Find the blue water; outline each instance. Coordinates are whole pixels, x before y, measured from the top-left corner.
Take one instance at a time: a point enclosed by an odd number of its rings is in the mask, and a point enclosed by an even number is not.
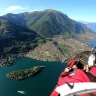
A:
[[[57,83],[58,79],[58,78],[60,74],[64,69],[66,65],[66,64],[59,62],[46,62],[30,59],[32,58],[28,58],[24,57],[25,58],[18,59],[14,61],[14,65],[7,67],[0,67],[0,96],[49,96],[52,91]],[[39,65],[43,65],[47,67],[38,75],[34,77],[26,79],[27,80],[17,81],[11,80],[11,79],[6,77],[6,74],[12,71],[16,70],[20,70],[29,68],[31,67],[36,66]],[[90,46],[91,48],[96,46],[96,40],[91,40],[90,42]],[[25,93],[26,94],[21,94],[16,91],[24,91]]]
[[[90,41],[90,45],[89,45],[91,48],[96,47],[96,39],[94,39]]]
[[[24,58],[19,59],[15,61],[13,66],[7,67],[0,67],[0,91],[1,89],[0,94],[0,96],[22,96],[24,95],[17,92],[18,91],[25,91],[25,92],[24,96],[49,96],[56,84],[59,76],[60,74],[64,69],[66,65],[66,64],[59,62],[46,62],[30,59],[32,58],[28,58],[24,57]],[[34,66],[38,66],[36,65],[43,65],[47,67],[38,75],[34,77],[26,79],[27,80],[17,81],[11,80],[11,79],[6,77],[6,75],[7,73],[12,71],[15,70],[19,70],[29,68]]]

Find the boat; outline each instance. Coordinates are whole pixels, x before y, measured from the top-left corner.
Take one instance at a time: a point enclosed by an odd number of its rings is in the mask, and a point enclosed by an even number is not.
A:
[[[96,77],[95,77],[91,74],[92,75],[88,74],[92,77],[89,78],[87,73],[91,73],[90,72],[86,72],[83,70],[79,69],[68,73],[66,72],[62,72],[61,75],[60,75],[56,86],[50,95],[51,96],[96,96]],[[82,52],[78,54],[68,62],[67,67],[72,68],[73,64],[76,62],[78,62],[78,60],[84,64],[85,67],[87,63],[88,65],[88,56],[89,56],[91,51],[85,51],[83,52]],[[91,79],[91,78],[95,80],[93,82]],[[95,70],[96,72],[96,69]]]

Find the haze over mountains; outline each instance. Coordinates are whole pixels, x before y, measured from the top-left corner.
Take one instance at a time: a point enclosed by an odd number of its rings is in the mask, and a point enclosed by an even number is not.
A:
[[[91,29],[95,32],[96,32],[96,23],[89,23],[88,22],[87,27]]]
[[[87,25],[87,27],[91,29],[95,32],[96,32],[96,22],[90,22],[82,21],[78,21],[80,22]]]
[[[48,10],[42,11],[27,12],[23,13],[15,14],[10,13],[0,17],[0,57],[7,59],[8,62],[9,58],[16,57],[18,57],[18,53],[20,55],[21,53],[24,54],[27,52],[28,52],[33,49],[40,44],[45,42],[46,38],[54,37],[56,35],[63,35],[67,38],[72,37],[72,36],[77,38],[79,37],[76,37],[79,34],[94,33],[91,29],[87,28],[87,26],[86,25],[75,21],[71,19],[65,14],[62,13],[62,12],[50,9],[46,9]]]

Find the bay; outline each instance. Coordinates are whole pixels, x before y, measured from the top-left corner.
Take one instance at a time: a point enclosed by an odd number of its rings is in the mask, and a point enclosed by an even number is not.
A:
[[[0,67],[0,96],[23,96],[21,95],[28,96],[49,96],[52,91],[57,83],[58,79],[58,78],[60,74],[64,69],[66,65],[66,64],[59,62],[61,61],[55,62],[45,62],[37,60],[31,59],[32,58],[23,57],[25,58],[21,58],[17,60],[15,60],[14,65],[7,67]],[[11,80],[11,79],[6,77],[6,74],[10,72],[15,70],[19,70],[26,69],[32,67],[37,66],[39,65],[43,65],[47,67],[38,75],[34,77],[29,78],[25,80],[19,81]],[[24,91],[25,93],[26,94],[21,94],[16,91]]]
[[[49,96],[52,91],[57,83],[58,79],[59,76],[61,72],[65,69],[66,65],[65,63],[61,63],[60,61],[56,62],[47,62],[36,60],[30,58],[24,57],[25,58],[21,58],[14,61],[14,65],[7,67],[0,67],[0,96]],[[38,65],[42,65],[47,67],[38,75],[34,77],[29,78],[25,80],[19,81],[11,80],[11,79],[6,77],[6,74],[15,70],[21,70],[30,68],[36,66],[40,66]],[[96,47],[96,39],[92,40],[91,39],[89,47],[91,48]],[[18,91],[23,91],[26,93],[22,94],[18,93]]]

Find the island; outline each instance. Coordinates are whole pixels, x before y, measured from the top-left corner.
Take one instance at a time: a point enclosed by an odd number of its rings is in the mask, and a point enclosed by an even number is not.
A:
[[[44,66],[35,66],[29,69],[22,70],[16,71],[11,72],[6,75],[7,77],[12,79],[15,80],[23,80],[28,78],[31,77],[38,75],[41,71],[42,73],[42,70],[46,67]]]

